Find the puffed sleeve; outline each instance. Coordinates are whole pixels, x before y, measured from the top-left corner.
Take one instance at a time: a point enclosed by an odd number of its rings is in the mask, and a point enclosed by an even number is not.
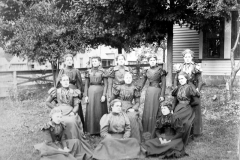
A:
[[[147,78],[147,70],[149,69],[143,69],[142,74],[144,78]]]
[[[181,132],[181,133],[185,132],[183,125],[183,123],[181,119],[179,118],[175,118],[173,117],[172,123],[173,122],[172,124],[172,128],[177,132]]]
[[[110,118],[110,114],[104,114],[100,120],[100,129],[101,127],[100,132],[101,137],[105,137],[103,138],[110,136],[112,136],[108,133],[110,122],[109,124]]]
[[[90,76],[89,70],[85,71],[85,78],[89,78]]]
[[[165,70],[161,69],[161,73],[160,71],[161,77],[163,76],[167,76],[167,72]]]
[[[120,94],[121,89],[121,85],[117,85],[113,84],[113,95],[117,96],[118,95]]]
[[[114,67],[110,67],[107,71],[107,77],[111,78],[115,78],[115,74]]]
[[[178,91],[178,87],[176,87],[172,90],[172,94],[171,92],[172,96],[175,96],[173,97],[177,96]]]
[[[199,63],[195,63],[194,72],[197,73],[201,73],[202,71],[202,69]]]
[[[173,71],[177,73],[181,72],[182,66],[182,64],[181,63],[177,63],[173,65]]]
[[[123,112],[122,113],[125,119],[125,127],[124,132],[125,132],[123,136],[123,138],[129,138],[131,134],[130,120],[129,119],[127,115]]]
[[[189,85],[189,92],[190,96],[195,96],[199,97],[199,95],[200,97],[199,92],[197,92],[197,91],[193,86]]]
[[[79,97],[81,96],[81,91],[78,89],[73,89],[73,94],[74,102],[74,106],[80,103],[81,102]]]
[[[57,89],[53,87],[48,91],[48,93],[52,98],[56,98],[57,96]]]

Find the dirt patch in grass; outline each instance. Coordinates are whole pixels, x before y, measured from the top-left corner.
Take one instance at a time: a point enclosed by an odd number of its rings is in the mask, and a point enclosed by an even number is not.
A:
[[[186,147],[186,152],[190,155],[180,159],[185,160],[212,160],[216,159],[237,160],[237,145],[239,126],[240,109],[239,102],[237,99],[230,102],[227,102],[224,97],[225,90],[221,88],[204,87],[202,95],[203,121],[203,136],[196,138]],[[39,160],[39,154],[32,148],[36,144],[42,142],[43,138],[40,129],[43,124],[49,120],[48,116],[49,110],[44,103],[48,91],[44,89],[37,92],[31,100],[17,101],[13,101],[9,99],[0,100],[0,123],[1,121],[0,130],[0,160]],[[100,137],[92,136],[86,136],[94,149],[101,139]],[[235,93],[239,98],[240,92],[236,89]],[[213,100],[214,95],[216,95],[218,99]],[[157,156],[151,159],[158,159]]]

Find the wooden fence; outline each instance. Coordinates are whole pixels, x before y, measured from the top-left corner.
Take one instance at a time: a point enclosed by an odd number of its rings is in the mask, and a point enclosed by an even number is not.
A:
[[[32,85],[40,85],[49,83],[53,83],[53,77],[52,70],[27,70],[23,71],[0,71],[0,97],[5,97],[9,96],[10,92],[16,92],[18,88],[24,87],[22,88],[28,87]],[[88,69],[86,68],[79,68],[80,71],[82,75],[83,80],[84,82],[84,72]],[[140,68],[146,67],[149,65],[143,64],[141,64]],[[136,68],[136,65],[127,65],[132,68]],[[109,67],[103,67],[106,69]],[[163,66],[163,64],[159,64],[162,66]]]

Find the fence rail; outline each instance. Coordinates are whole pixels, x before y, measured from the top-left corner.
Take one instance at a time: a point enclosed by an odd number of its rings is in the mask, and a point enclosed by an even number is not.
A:
[[[18,87],[21,86],[36,85],[49,83],[53,83],[53,77],[52,70],[23,70],[19,71],[0,71],[0,97],[7,97],[9,94],[9,90],[17,90]],[[82,75],[83,81],[84,79],[84,72],[89,68],[78,68]],[[148,64],[141,64],[140,66],[141,68],[149,66]],[[127,65],[130,67],[134,68],[137,66],[135,65]],[[110,67],[102,67],[106,69]],[[159,64],[162,66],[163,66],[163,64]]]

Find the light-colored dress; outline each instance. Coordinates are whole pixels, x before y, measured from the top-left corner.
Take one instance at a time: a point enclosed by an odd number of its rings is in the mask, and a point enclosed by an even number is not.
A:
[[[68,139],[68,138],[65,133],[64,135],[64,129],[65,131],[66,127],[64,123],[56,124],[54,122],[50,121],[41,129],[44,133],[45,135],[44,142],[36,145],[33,147],[37,150],[40,151],[41,159],[42,160],[86,160],[91,159],[92,155],[92,151],[90,146],[84,139],[78,140],[80,139]],[[64,149],[62,148],[66,147],[71,151],[68,153],[58,150],[59,149]]]
[[[99,123],[101,118],[104,114],[108,113],[107,100],[106,98],[105,102],[101,102],[101,98],[102,96],[106,96],[107,88],[107,79],[104,68],[99,67],[97,68],[93,68],[86,71],[85,76],[86,80],[85,83],[85,96],[88,96],[89,103],[87,103],[86,108],[86,114],[85,119],[86,127],[86,131],[90,133],[91,134],[100,134],[100,127]]]
[[[70,116],[69,114],[72,112],[74,106],[78,105],[80,102],[79,96],[80,92],[79,90],[70,88],[68,89],[62,88],[54,89],[56,88],[51,88],[48,93],[49,93],[50,96],[57,101],[57,107],[61,109],[63,114],[62,119],[64,122],[66,126],[66,128],[64,131],[68,138],[71,139],[79,139],[82,137],[83,133],[83,128],[82,123],[78,114]]]
[[[121,112],[122,113],[112,113],[106,114],[102,117],[100,122],[101,130],[101,135],[104,139],[98,144],[93,153],[93,158],[98,159],[107,159],[111,160],[118,159],[139,158],[141,156],[140,151],[140,146],[138,142],[135,138],[129,138],[131,133],[130,123],[129,119],[125,113]]]

